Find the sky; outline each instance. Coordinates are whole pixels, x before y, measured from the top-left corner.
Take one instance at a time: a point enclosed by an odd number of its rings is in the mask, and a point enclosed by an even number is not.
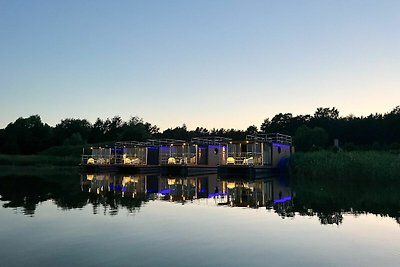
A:
[[[400,1],[365,0],[271,1],[267,0],[231,1],[216,0],[186,1],[116,1],[0,0],[0,129],[18,118],[38,114],[47,123],[54,126],[64,118],[84,118],[93,123],[98,117],[104,119],[119,115],[124,121],[135,115],[163,129],[179,126],[185,123],[190,130],[196,127],[245,129],[250,125],[260,126],[265,118],[272,118],[276,113],[313,114],[317,107],[336,107],[342,116],[352,114],[357,116],[389,112],[400,104]]]

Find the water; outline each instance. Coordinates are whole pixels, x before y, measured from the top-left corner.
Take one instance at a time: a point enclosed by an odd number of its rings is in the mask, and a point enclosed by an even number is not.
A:
[[[197,266],[400,266],[400,199],[397,185],[380,184],[376,185],[339,184],[324,182],[293,183],[282,177],[263,179],[250,182],[242,179],[219,179],[214,175],[203,175],[184,178],[153,175],[118,175],[114,174],[80,175],[74,171],[22,175],[8,175],[0,177],[1,206],[0,211],[1,266],[37,265],[78,266],[110,265],[115,266],[153,266],[158,265]]]

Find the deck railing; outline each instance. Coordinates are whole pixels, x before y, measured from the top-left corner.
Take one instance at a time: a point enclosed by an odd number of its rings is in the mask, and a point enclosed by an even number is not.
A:
[[[191,141],[192,143],[210,145],[221,145],[226,144],[233,139],[229,138],[228,138],[216,136],[212,136],[210,137],[196,137],[191,139]]]
[[[89,155],[82,155],[81,159],[81,163],[84,164],[94,164],[101,165],[112,164],[112,158],[110,157],[105,157]]]
[[[115,147],[125,147],[129,148],[138,147],[146,147],[147,143],[146,142],[132,141],[119,141],[115,143]]]
[[[262,153],[258,152],[228,152],[227,164],[230,165],[262,165],[263,163],[262,157]]]
[[[160,154],[160,163],[163,165],[168,165],[168,164],[172,165],[176,164],[177,165],[193,165],[197,164],[196,153],[174,153],[166,152]]]
[[[267,133],[266,138],[268,142],[276,143],[287,144],[291,145],[292,143],[292,137],[288,135],[278,133],[274,133],[272,134],[268,134]]]
[[[272,133],[270,134],[264,134],[248,135],[246,136],[246,140],[250,141],[263,142],[279,143],[283,144],[287,144],[291,145],[292,143],[292,137],[288,135],[277,133]]]
[[[158,146],[172,144],[183,144],[187,142],[183,140],[173,139],[148,139],[146,142],[147,145]]]

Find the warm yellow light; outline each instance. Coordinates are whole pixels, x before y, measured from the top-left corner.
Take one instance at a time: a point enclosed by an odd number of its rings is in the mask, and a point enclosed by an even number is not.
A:
[[[122,180],[122,184],[124,187],[127,183],[131,182],[131,177],[129,176],[124,176]]]
[[[92,181],[94,179],[94,175],[92,174],[87,174],[87,180]]]
[[[235,159],[232,157],[228,157],[227,160],[227,164],[235,164]]]
[[[170,164],[176,164],[176,159],[172,157],[168,158],[168,159],[167,163]]]
[[[175,179],[168,179],[167,183],[168,181],[168,185],[173,185],[177,182],[176,181]]]
[[[232,189],[235,188],[235,183],[233,182],[227,182],[227,187],[228,189]]]

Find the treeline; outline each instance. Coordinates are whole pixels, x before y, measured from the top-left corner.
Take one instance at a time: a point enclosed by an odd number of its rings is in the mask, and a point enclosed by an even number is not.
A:
[[[0,129],[0,153],[7,154],[35,154],[54,146],[70,146],[88,144],[95,144],[120,140],[129,140],[144,141],[150,138],[166,138],[188,140],[194,137],[205,136],[223,136],[237,140],[244,139],[246,135],[258,132],[274,133],[278,132],[293,136],[296,149],[302,151],[316,150],[333,146],[334,139],[338,139],[342,149],[352,150],[359,149],[385,149],[389,148],[400,149],[400,105],[390,112],[383,114],[372,114],[366,117],[360,117],[352,116],[340,117],[337,108],[318,108],[313,115],[302,115],[294,116],[290,113],[279,113],[271,119],[267,118],[259,127],[252,125],[245,130],[229,129],[207,129],[199,126],[194,130],[188,130],[186,125],[167,129],[161,132],[158,127],[137,117],[133,117],[128,121],[124,121],[118,116],[104,120],[98,118],[94,124],[84,119],[64,119],[54,127],[42,122],[41,118],[37,114],[26,118],[20,118],[9,124],[4,129]]]

